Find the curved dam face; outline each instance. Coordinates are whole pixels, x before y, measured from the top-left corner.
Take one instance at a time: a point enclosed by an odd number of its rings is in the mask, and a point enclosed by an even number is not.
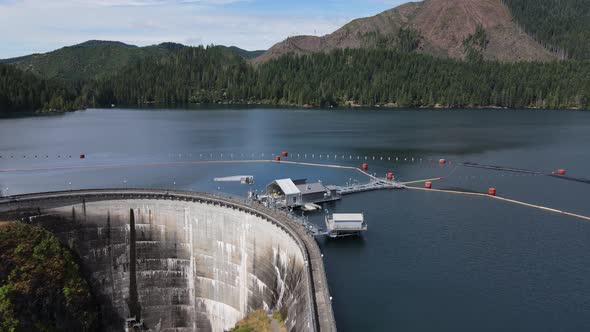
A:
[[[18,196],[0,203],[0,214],[21,219],[48,229],[80,256],[83,268],[101,305],[102,329],[110,331],[123,331],[135,321],[143,323],[143,328],[153,331],[222,331],[231,329],[236,322],[254,310],[281,311],[289,331],[335,330],[323,268],[315,242],[303,231],[302,227],[283,216],[261,207],[211,195],[181,192],[120,190],[122,191],[87,191]]]

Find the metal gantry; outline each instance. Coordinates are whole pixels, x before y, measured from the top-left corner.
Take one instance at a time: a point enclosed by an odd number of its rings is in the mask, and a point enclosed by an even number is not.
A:
[[[364,184],[357,183],[346,186],[341,186],[337,187],[337,192],[342,195],[344,195],[356,193],[376,190],[389,189],[401,189],[405,188],[405,186],[396,181],[392,181],[377,179],[373,179],[368,183],[362,183]]]

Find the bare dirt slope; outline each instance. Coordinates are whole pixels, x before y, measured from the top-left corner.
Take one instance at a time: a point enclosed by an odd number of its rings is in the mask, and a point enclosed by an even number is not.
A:
[[[522,31],[514,21],[507,7],[502,4],[500,0],[430,0],[423,3],[411,23],[419,30],[424,39],[424,43],[428,44],[436,50],[452,58],[462,58],[464,54],[463,45],[463,40],[475,32],[478,25],[484,26],[489,40],[488,46],[484,51],[484,58],[505,61],[549,60],[556,57]]]
[[[461,58],[465,56],[463,41],[475,32],[480,24],[485,30],[489,41],[482,53],[485,59],[511,62],[518,61],[547,61],[557,57],[544,48],[525,33],[514,21],[507,7],[502,4],[500,0],[426,0],[422,2],[408,3],[371,17],[354,20],[333,33],[321,37],[313,36],[301,36],[291,37],[275,45],[252,62],[260,63],[287,53],[304,54],[329,51],[340,48],[376,47],[385,40],[388,46],[395,47],[400,28],[416,30],[421,36],[420,44],[416,51],[442,57]]]
[[[334,49],[343,48],[359,48],[372,46],[370,40],[370,35],[375,34],[386,35],[397,34],[402,26],[407,25],[410,21],[411,16],[421,5],[418,3],[408,3],[393,9],[388,10],[372,17],[357,19],[352,21],[333,33],[321,37],[313,36],[300,36],[290,37],[272,47],[263,54],[254,60],[255,63],[263,62],[280,56],[288,53],[301,54],[305,54],[317,52],[326,52]]]

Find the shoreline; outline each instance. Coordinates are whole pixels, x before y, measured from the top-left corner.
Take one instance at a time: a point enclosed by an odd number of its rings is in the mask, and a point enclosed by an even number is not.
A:
[[[589,112],[590,109],[576,108],[552,108],[530,107],[514,108],[488,105],[486,106],[464,106],[466,107],[437,105],[413,106],[381,105],[345,105],[331,106],[293,105],[265,103],[205,103],[193,104],[189,103],[183,104],[155,104],[151,103],[142,105],[123,105],[112,107],[91,106],[79,109],[69,110],[43,111],[30,111],[10,112],[0,113],[0,119],[34,116],[54,116],[81,111],[96,109],[147,109],[162,110],[166,109],[175,110],[211,109],[232,107],[255,108],[261,107],[266,108],[274,108],[304,110],[375,110],[396,111],[400,110],[409,111],[439,111],[480,110],[499,111],[497,110],[514,111],[548,111]]]
[[[527,111],[531,110],[550,111],[590,111],[590,109],[585,109],[576,107],[564,108],[553,108],[533,107],[529,106],[517,108],[490,105],[480,106],[457,106],[435,105],[407,106],[390,105],[386,104],[372,105],[346,105],[326,106],[285,104],[265,103],[231,103],[194,103],[172,104],[156,104],[152,103],[141,105],[118,105],[114,107],[88,107],[85,109],[194,109],[205,108],[228,107],[234,106],[239,107],[260,107],[310,110],[319,109],[325,110],[328,109],[342,110],[344,109],[349,110],[356,109],[361,110],[368,109],[375,110],[379,109],[392,110],[444,110],[518,110]]]

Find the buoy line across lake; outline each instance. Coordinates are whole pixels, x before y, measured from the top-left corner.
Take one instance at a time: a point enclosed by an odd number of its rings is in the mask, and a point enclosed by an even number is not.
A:
[[[62,166],[35,168],[5,169],[0,169],[3,173],[17,172],[48,171],[55,170],[80,169],[118,168],[131,167],[147,167],[162,166],[185,165],[214,164],[265,163],[278,163],[294,165],[354,170],[359,172],[373,180],[381,181],[381,179],[367,172],[368,167],[363,164],[363,168],[350,166],[291,161],[277,159],[269,160],[263,159],[261,160],[222,160],[192,161],[166,162],[144,163],[112,164],[82,165]],[[406,188],[411,190],[432,191],[442,193],[458,194],[492,198],[510,203],[516,204],[555,213],[590,221],[590,217],[539,205],[537,205],[516,200],[483,193],[472,192],[468,192],[453,190],[438,189],[407,186]],[[425,183],[444,179],[441,177],[405,182],[399,184],[406,185],[420,183]]]
[[[438,189],[414,187],[412,186],[407,186],[406,189],[425,191],[429,191],[441,193],[464,195],[483,197],[492,198],[498,200],[529,207],[555,213],[569,216],[590,221],[590,217],[578,214],[576,214],[548,207],[537,205],[516,200],[493,195],[483,193],[473,192],[468,192],[453,190]]]

